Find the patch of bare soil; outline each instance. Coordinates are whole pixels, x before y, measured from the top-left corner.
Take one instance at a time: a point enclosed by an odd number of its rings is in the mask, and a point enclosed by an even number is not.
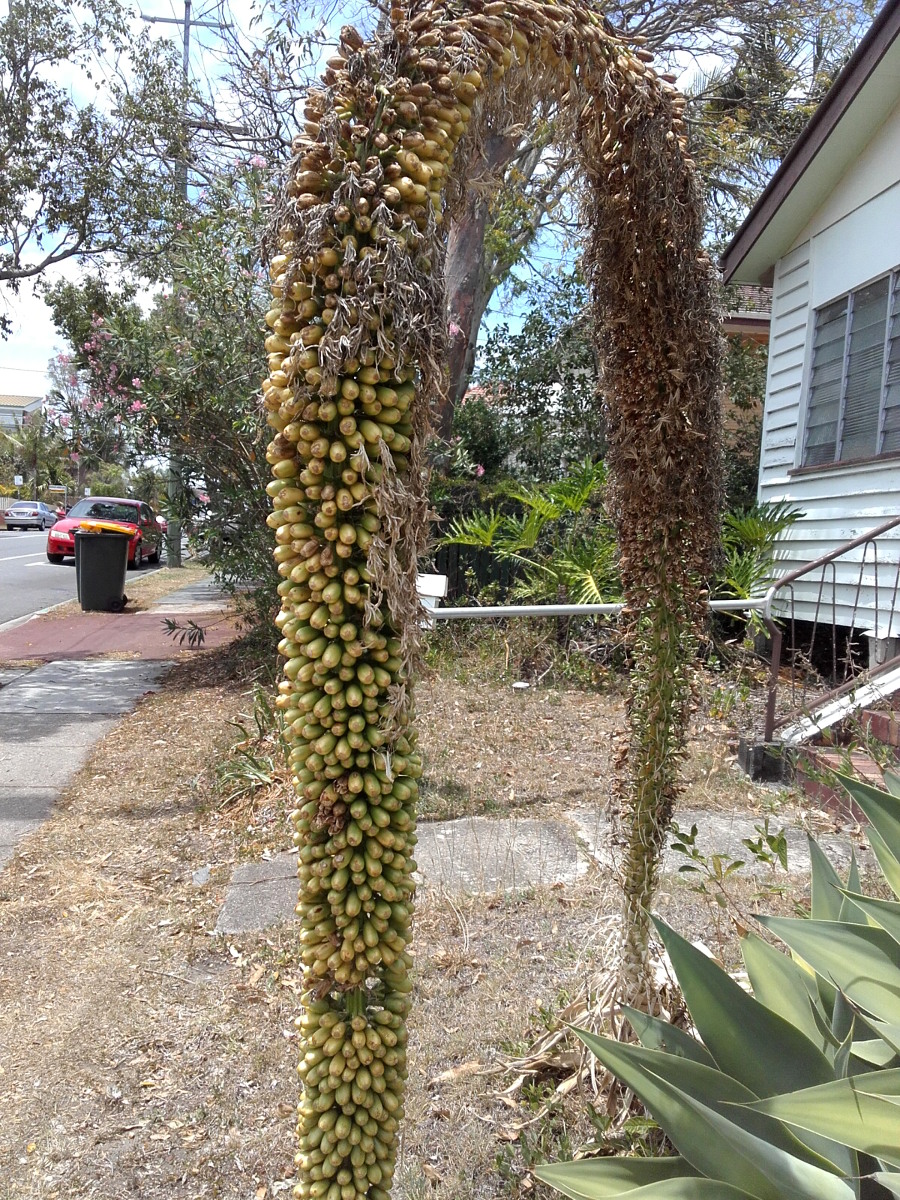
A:
[[[274,740],[262,747],[253,740],[249,688],[229,678],[224,657],[205,653],[174,669],[161,693],[149,697],[101,743],[48,823],[24,843],[0,879],[0,1193],[4,1200],[213,1200],[262,1200],[290,1194],[293,1178],[298,931],[290,924],[257,936],[223,939],[212,931],[236,859],[288,844],[284,813],[289,802]],[[510,1092],[504,1060],[523,1053],[603,964],[603,951],[618,904],[612,879],[593,872],[571,888],[458,902],[423,889],[416,924],[416,995],[411,1024],[409,1093],[396,1200],[489,1200],[548,1196],[527,1171],[534,1163],[569,1153],[602,1130],[603,1119],[577,1090],[556,1099],[553,1078]],[[622,711],[615,697],[435,679],[418,690],[419,720],[429,764],[424,811],[430,818],[467,812],[552,811],[559,805],[605,801],[610,743]],[[707,902],[675,879],[660,898],[672,923],[715,944],[716,929]],[[253,767],[233,767],[241,753],[262,763],[253,782]]]

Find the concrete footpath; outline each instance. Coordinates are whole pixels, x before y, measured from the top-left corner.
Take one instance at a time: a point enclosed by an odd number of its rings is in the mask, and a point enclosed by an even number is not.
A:
[[[62,618],[49,613],[0,632],[0,871],[12,855],[19,840],[48,817],[55,801],[87,759],[94,745],[114,728],[148,691],[155,690],[172,663],[189,651],[166,635],[164,618],[191,619],[207,630],[204,648],[232,640],[236,632],[223,596],[213,582],[202,580],[157,601],[146,611],[128,614],[84,613]]]

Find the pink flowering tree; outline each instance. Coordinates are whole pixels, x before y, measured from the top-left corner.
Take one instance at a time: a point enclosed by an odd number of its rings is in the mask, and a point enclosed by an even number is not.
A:
[[[267,179],[265,160],[256,155],[209,186],[198,198],[194,217],[181,223],[160,273],[167,281],[159,286],[148,314],[137,305],[135,288],[113,291],[98,278],[79,285],[60,283],[48,293],[56,324],[68,339],[76,393],[65,415],[110,432],[131,462],[175,452],[184,464],[185,482],[204,480],[213,518],[203,526],[213,562],[227,584],[273,576],[265,523],[266,439],[256,393],[266,370],[258,314],[265,310],[267,273],[262,269],[258,248],[266,217]],[[182,521],[191,523],[190,490],[186,488]]]

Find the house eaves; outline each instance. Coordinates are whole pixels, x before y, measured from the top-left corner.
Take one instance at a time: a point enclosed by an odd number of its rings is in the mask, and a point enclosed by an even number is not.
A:
[[[891,111],[900,96],[900,0],[887,1],[721,257],[724,280],[771,285],[775,262],[787,253],[803,229]]]

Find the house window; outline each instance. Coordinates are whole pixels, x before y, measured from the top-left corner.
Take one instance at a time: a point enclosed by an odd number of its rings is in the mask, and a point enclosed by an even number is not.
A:
[[[900,451],[900,269],[816,311],[803,466],[813,466],[867,458]]]

